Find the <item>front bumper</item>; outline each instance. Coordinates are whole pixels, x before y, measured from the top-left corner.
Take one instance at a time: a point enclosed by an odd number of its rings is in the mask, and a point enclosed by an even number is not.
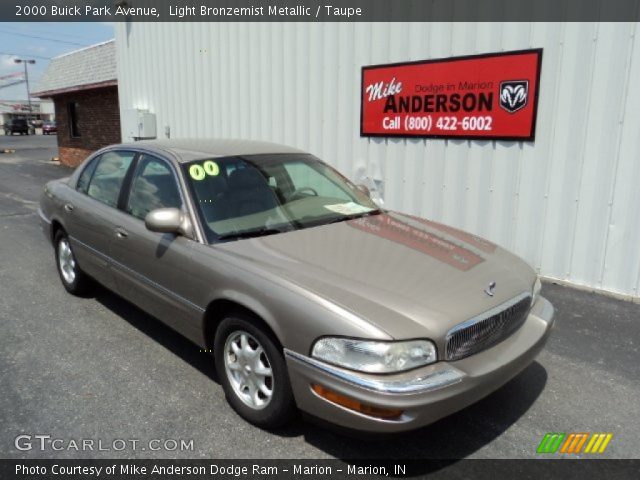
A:
[[[544,297],[539,297],[522,326],[510,336],[493,347],[453,363],[441,361],[426,367],[395,375],[372,375],[354,372],[327,364],[285,349],[285,355],[292,387],[297,404],[300,409],[324,420],[353,429],[376,432],[396,432],[414,429],[430,424],[475,402],[499,388],[528,366],[544,346],[552,328],[554,311],[552,306]],[[394,419],[384,419],[366,415],[333,403],[318,395],[311,389],[314,384],[373,407],[402,410],[402,415]]]

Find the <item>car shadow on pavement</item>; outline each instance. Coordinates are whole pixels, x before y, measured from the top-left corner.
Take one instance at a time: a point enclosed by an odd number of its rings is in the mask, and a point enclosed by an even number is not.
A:
[[[219,382],[215,369],[212,355],[201,351],[200,347],[158,320],[140,309],[133,304],[100,285],[96,285],[91,295],[94,299],[149,337],[217,383]]]
[[[388,435],[359,434],[355,432],[345,432],[328,425],[322,428],[307,422],[297,422],[278,433],[288,436],[303,436],[308,443],[334,457],[354,463],[354,459],[362,461],[367,459],[386,460],[418,460],[431,459],[443,461],[434,463],[425,462],[422,466],[424,471],[415,473],[427,473],[469,456],[501,435],[521,417],[526,413],[543,391],[548,377],[545,369],[539,362],[534,362],[513,379],[496,391],[478,402],[429,426],[410,432]]]
[[[374,435],[342,430],[338,427],[313,420],[308,421],[298,418],[289,425],[271,433],[284,437],[303,437],[304,441],[333,457],[355,463],[369,459],[382,460],[416,460],[433,459],[442,461],[434,463],[424,462],[424,473],[442,468],[472,454],[497,438],[526,413],[543,391],[547,381],[547,372],[540,363],[534,362],[517,376],[499,389],[476,403],[431,425],[418,430],[398,434]],[[98,285],[93,296],[96,300],[150,338],[157,342],[214,381],[219,383],[211,355],[202,353],[199,347],[164,324],[117,295]]]

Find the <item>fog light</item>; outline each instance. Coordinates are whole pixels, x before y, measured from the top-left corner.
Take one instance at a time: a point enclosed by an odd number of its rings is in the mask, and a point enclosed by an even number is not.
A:
[[[391,420],[399,418],[402,414],[404,410],[382,408],[364,404],[359,401],[335,392],[317,384],[313,384],[312,389],[316,394],[332,403],[339,405],[348,409],[353,410],[368,416],[384,419]]]

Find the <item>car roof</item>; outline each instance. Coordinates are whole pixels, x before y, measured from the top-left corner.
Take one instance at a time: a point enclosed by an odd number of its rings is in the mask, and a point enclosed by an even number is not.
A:
[[[205,158],[265,154],[307,153],[301,150],[291,147],[263,141],[232,139],[168,139],[166,140],[144,140],[129,144],[118,145],[119,149],[126,146],[155,150],[160,150],[172,153],[181,163]]]

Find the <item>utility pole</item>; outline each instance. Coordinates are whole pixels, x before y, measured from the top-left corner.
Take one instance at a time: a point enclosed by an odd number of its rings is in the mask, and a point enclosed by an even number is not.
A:
[[[32,59],[21,59],[17,58],[13,61],[18,64],[23,63],[24,65],[25,79],[27,92],[28,110],[29,111],[28,116],[28,124],[30,123],[32,115],[32,107],[31,103],[30,94],[29,82],[27,64],[36,64],[36,61]]]

